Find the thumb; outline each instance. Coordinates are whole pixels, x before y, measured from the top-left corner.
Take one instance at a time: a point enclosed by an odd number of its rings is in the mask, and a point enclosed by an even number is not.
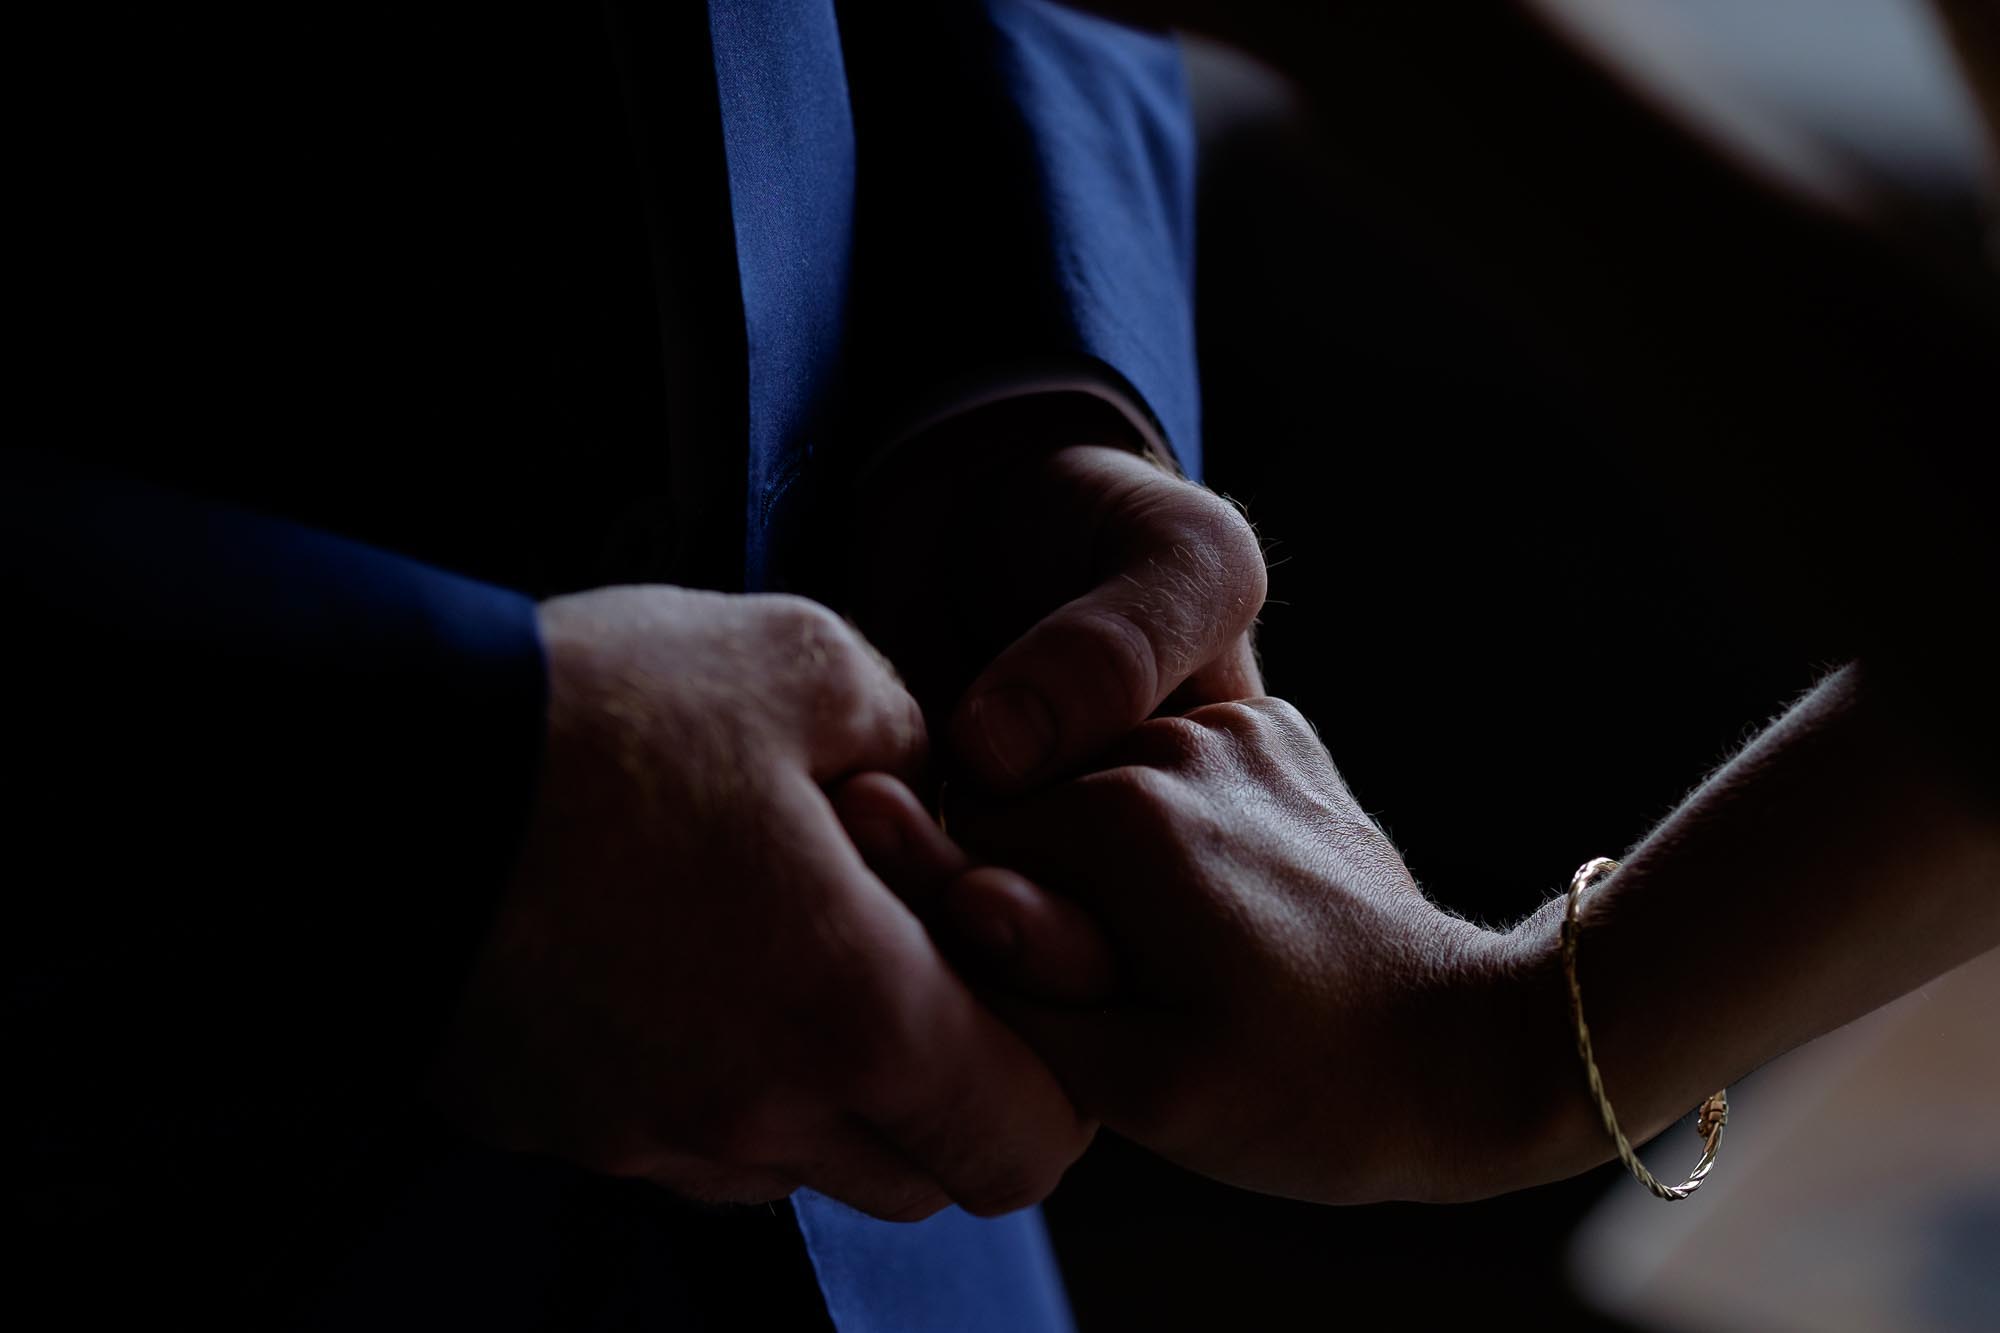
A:
[[[1108,511],[1102,548],[1112,555],[1111,567],[1093,589],[1058,608],[1013,643],[974,681],[952,718],[950,731],[956,750],[975,777],[997,791],[1020,791],[1077,764],[1151,715],[1188,678],[1219,663],[1228,677],[1243,674],[1249,655],[1243,638],[1262,606],[1267,585],[1261,551],[1248,523],[1225,500],[1130,458],[1127,465],[1147,470],[1144,477],[1120,480],[1119,502]]]

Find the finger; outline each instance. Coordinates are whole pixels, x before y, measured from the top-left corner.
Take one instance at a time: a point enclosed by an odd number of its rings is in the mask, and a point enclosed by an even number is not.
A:
[[[1089,1011],[1052,1007],[1008,995],[991,996],[993,1007],[1051,1069],[1080,1112],[1149,1147],[1167,1147],[1173,1136],[1170,1116],[1182,1055],[1168,1028],[1140,1010],[1117,1008]]]
[[[955,1203],[977,1216],[997,1216],[1042,1202],[1087,1146],[1096,1125],[1076,1112],[1054,1075],[1004,1023],[966,992],[962,1001],[935,993],[925,1035],[911,1044],[906,1085],[867,1117],[900,1151],[939,1182]]]
[[[1109,943],[1090,916],[1071,902],[1041,890],[1018,875],[998,867],[971,868],[968,858],[938,827],[907,787],[884,774],[861,774],[831,792],[836,811],[867,865],[944,938],[949,951],[960,968],[976,967],[985,979],[1052,1003],[1099,1004],[1112,990],[1114,969]]]
[[[892,773],[914,787],[922,787],[927,754],[927,735],[921,709],[884,658],[851,625],[820,604],[795,596],[759,598],[767,635],[790,669],[791,715],[812,776],[823,784],[866,769]]]
[[[1097,922],[1076,903],[1040,888],[1012,871],[984,866],[970,871],[945,886],[939,896],[937,918],[958,962],[986,982],[1053,1005],[1102,1006],[1114,992],[1116,971],[1111,946]]]
[[[1264,695],[1265,687],[1250,634],[1245,633],[1229,646],[1213,661],[1199,668],[1171,693],[1158,711],[1162,714],[1183,714],[1202,705],[1248,699]]]
[[[775,1169],[734,1166],[671,1150],[657,1150],[642,1171],[619,1173],[648,1180],[690,1201],[712,1204],[751,1204],[772,1202],[784,1198],[800,1187],[799,1178]]]
[[[1143,460],[1111,450],[1091,450],[1092,481],[1110,494],[1101,523],[1106,566],[1096,587],[1052,612],[1002,653],[970,687],[950,723],[954,747],[978,779],[999,791],[1021,790],[1090,756],[1106,742],[1145,719],[1188,677],[1235,648],[1262,606],[1266,584],[1261,551],[1247,523],[1230,505],[1207,491],[1161,473]]]
[[[851,1117],[840,1117],[816,1134],[808,1154],[784,1169],[809,1188],[884,1221],[913,1222],[928,1218],[952,1203],[939,1184],[863,1122]]]
[[[1047,1068],[972,992],[945,960],[918,920],[863,863],[821,791],[803,791],[795,825],[798,849],[825,877],[836,898],[820,910],[812,939],[837,941],[847,958],[830,973],[821,1004],[846,1007],[848,1046],[839,1051],[837,1077],[848,1106],[961,1206],[978,1215],[994,1215],[1030,1205],[1045,1197],[1084,1148],[1094,1128],[1079,1117]]]
[[[1116,937],[1129,938],[1136,929],[1160,926],[1158,885],[1174,870],[1171,826],[1180,802],[1168,786],[1176,780],[1161,766],[1141,763],[1103,770],[1007,802],[968,804],[953,815],[953,835],[979,863],[1008,867],[1040,888],[1073,903]],[[1135,749],[1158,751],[1179,745],[1160,722],[1151,722],[1115,748],[1122,759]],[[1167,724],[1177,732],[1198,730],[1176,719]]]
[[[1225,762],[1231,770],[1268,781],[1280,774],[1307,779],[1322,796],[1333,799],[1342,812],[1365,820],[1323,741],[1310,721],[1286,700],[1266,696],[1205,705],[1191,710],[1176,721],[1224,741],[1231,753]]]
[[[839,784],[830,793],[837,815],[868,867],[920,915],[926,913],[939,886],[968,867],[970,862],[906,785],[885,773],[862,773]]]

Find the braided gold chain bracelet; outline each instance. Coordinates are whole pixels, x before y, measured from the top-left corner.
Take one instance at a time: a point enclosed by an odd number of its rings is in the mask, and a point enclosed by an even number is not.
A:
[[[1686,1180],[1675,1186],[1659,1181],[1638,1159],[1630,1141],[1623,1132],[1604,1089],[1601,1074],[1595,1062],[1589,1030],[1583,1016],[1576,964],[1578,945],[1578,909],[1582,892],[1618,869],[1620,863],[1608,858],[1595,858],[1579,868],[1570,882],[1561,937],[1561,956],[1568,989],[1570,1010],[1578,1051],[1585,1068],[1589,1089],[1621,1162],[1641,1184],[1662,1201],[1675,1201],[1687,1198],[1699,1188],[1713,1167],[1728,1119],[1727,1088],[1715,1092],[1700,1105],[1695,1128],[1704,1140],[1704,1153]]]

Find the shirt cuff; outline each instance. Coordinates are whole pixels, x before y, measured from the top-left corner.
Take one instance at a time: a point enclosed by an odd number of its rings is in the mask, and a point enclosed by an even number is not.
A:
[[[865,457],[856,480],[864,484],[908,443],[954,419],[1007,401],[1052,394],[1080,394],[1097,399],[1113,408],[1131,429],[1133,448],[1175,475],[1186,475],[1158,421],[1126,379],[1104,364],[1084,357],[1018,364],[955,383],[928,399],[896,424]]]

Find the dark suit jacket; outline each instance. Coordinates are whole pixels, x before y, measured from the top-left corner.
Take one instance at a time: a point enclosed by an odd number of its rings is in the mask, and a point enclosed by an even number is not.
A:
[[[141,7],[48,37],[38,383],[53,412],[4,470],[4,549],[9,602],[8,994],[16,1213],[37,1237],[36,1271],[77,1309],[109,1302],[254,1322],[580,1327],[834,1321],[840,1328],[1060,1328],[1067,1316],[1035,1215],[982,1223],[953,1211],[915,1228],[880,1225],[807,1193],[780,1209],[706,1214],[647,1189],[476,1148],[425,1122],[412,1092],[511,855],[536,782],[545,682],[532,598],[614,580],[785,587],[794,537],[814,508],[837,503],[853,440],[882,439],[996,371],[1079,365],[1123,390],[1197,466],[1191,319],[1191,151],[1172,46],[1032,0],[907,7],[751,0],[680,6],[625,3],[263,9],[194,18]]]

